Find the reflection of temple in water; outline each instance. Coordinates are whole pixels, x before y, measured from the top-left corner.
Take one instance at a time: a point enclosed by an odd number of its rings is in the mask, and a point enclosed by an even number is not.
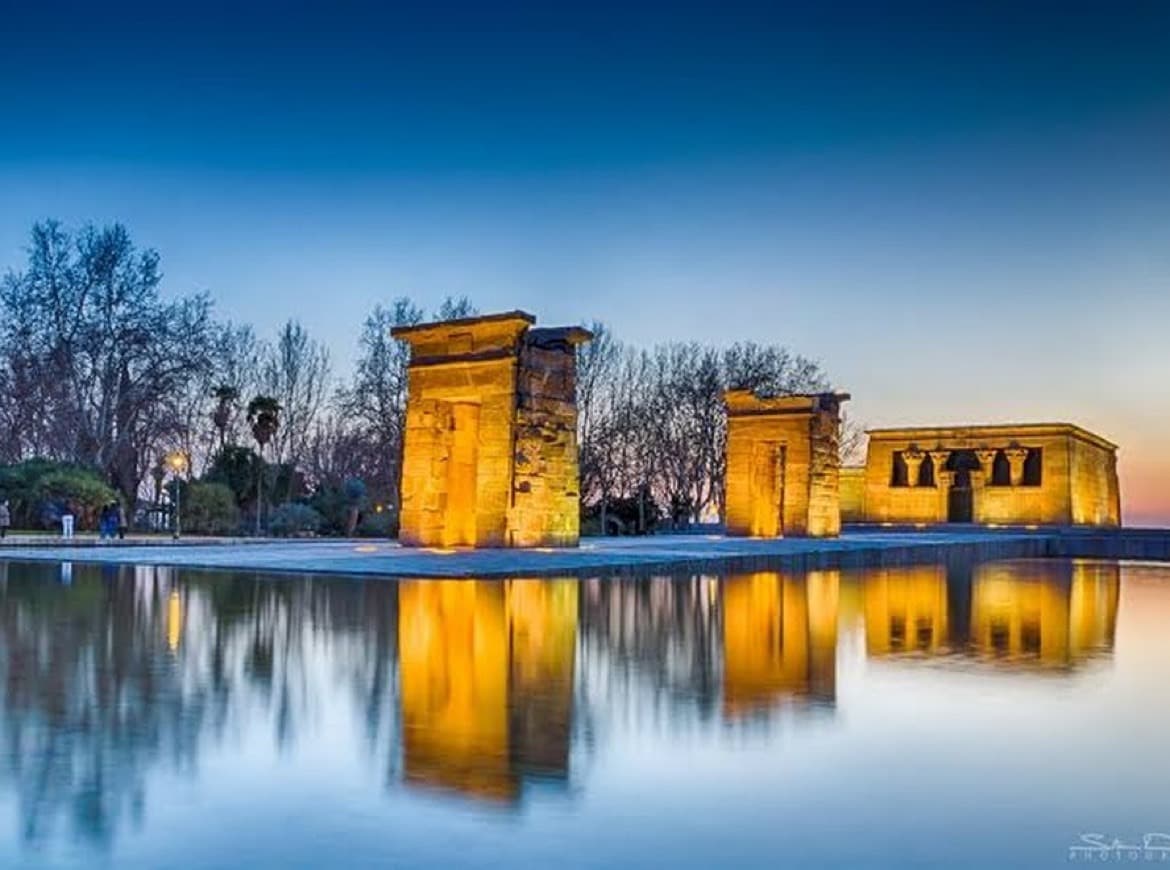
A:
[[[776,709],[788,702],[835,700],[839,575],[836,571],[794,575],[765,572],[735,575],[723,580],[705,577],[585,581],[581,613],[581,660],[589,694],[602,689],[608,696],[601,704],[624,704],[638,716],[648,702],[652,713],[659,711],[658,701],[666,701],[676,719],[680,710],[689,708],[702,717],[719,715],[731,721]]]
[[[989,662],[999,661],[1059,668],[1072,667],[1112,648],[1120,585],[1119,565],[1089,562],[1033,562],[1019,561],[951,566],[928,565],[877,571],[866,576],[863,593],[867,654],[874,657],[912,653],[931,655],[951,653]]]
[[[769,572],[730,576],[722,585],[724,671],[723,676],[723,712],[726,717],[735,718],[776,705],[783,700],[802,698],[831,702],[835,700],[835,684],[839,573],[815,571],[800,579]]]
[[[567,773],[577,618],[577,580],[516,580],[508,581],[410,581],[399,586],[399,649],[404,775],[408,782],[441,787],[492,799],[515,800],[525,776],[563,776]]]

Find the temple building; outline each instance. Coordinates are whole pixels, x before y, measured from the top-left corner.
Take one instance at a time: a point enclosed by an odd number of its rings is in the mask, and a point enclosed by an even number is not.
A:
[[[579,508],[575,346],[593,337],[581,327],[534,328],[535,319],[523,311],[395,328],[391,333],[411,346],[398,539],[405,545],[448,547],[573,547],[579,539]]]
[[[725,393],[728,422],[726,454],[726,530],[728,535],[759,537],[798,536],[822,537],[839,535],[841,521],[838,495],[840,404],[850,396],[840,393],[761,397],[748,390],[730,390]]]
[[[866,466],[841,469],[840,480],[842,518],[846,522],[929,524],[939,523],[1036,524],[1111,526],[1120,525],[1120,503],[1115,444],[1072,424],[1028,424],[870,430]]]

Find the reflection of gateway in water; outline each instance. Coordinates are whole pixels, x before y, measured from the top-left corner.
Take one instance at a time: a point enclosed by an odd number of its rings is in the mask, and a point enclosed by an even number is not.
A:
[[[839,573],[826,571],[809,573],[806,577],[796,579],[771,572],[731,576],[722,584],[724,661],[723,710],[726,717],[735,718],[773,706],[784,699],[807,698],[830,702],[835,700],[835,678]]]
[[[1112,650],[1120,584],[1117,564],[1085,562],[1005,562],[963,567],[921,566],[880,571],[867,576],[863,587],[867,654],[874,657],[912,653],[930,655],[958,653],[983,661],[1057,668],[1074,667],[1098,654]]]
[[[767,572],[733,575],[725,580],[706,577],[588,581],[584,584],[581,613],[582,661],[589,686],[599,681],[613,700],[628,706],[656,698],[693,709],[702,716],[717,714],[735,720],[776,709],[788,702],[835,701],[839,573],[835,571],[795,575]]]
[[[577,614],[577,580],[515,580],[511,581],[412,581],[399,585],[399,641],[404,775],[408,782],[447,788],[489,799],[510,800],[518,797],[523,776],[564,776],[567,772]]]

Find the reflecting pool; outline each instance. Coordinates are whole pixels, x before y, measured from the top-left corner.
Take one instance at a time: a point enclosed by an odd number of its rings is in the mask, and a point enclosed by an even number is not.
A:
[[[400,582],[86,565],[0,564],[0,866],[252,867],[465,865],[488,866],[1049,866],[1132,859],[1123,846],[1140,847],[1142,862],[1170,856],[1170,566],[1097,562],[1017,561],[845,571],[610,579]]]

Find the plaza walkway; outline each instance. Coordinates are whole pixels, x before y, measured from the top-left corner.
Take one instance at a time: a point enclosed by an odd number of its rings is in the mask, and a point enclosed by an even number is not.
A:
[[[845,568],[917,563],[954,558],[979,559],[1062,556],[1112,558],[1170,559],[1170,532],[1163,530],[1111,530],[1057,529],[1024,530],[943,527],[927,530],[850,530],[837,539],[750,539],[708,535],[668,535],[639,538],[586,538],[577,550],[468,550],[402,547],[395,542],[367,540],[196,540],[136,539],[122,543],[79,540],[72,546],[58,546],[50,539],[10,539],[0,546],[0,558],[13,561],[65,561],[131,565],[138,564],[267,572],[299,572],[400,577],[479,578],[524,576],[603,575],[660,570],[691,572],[734,570]]]

